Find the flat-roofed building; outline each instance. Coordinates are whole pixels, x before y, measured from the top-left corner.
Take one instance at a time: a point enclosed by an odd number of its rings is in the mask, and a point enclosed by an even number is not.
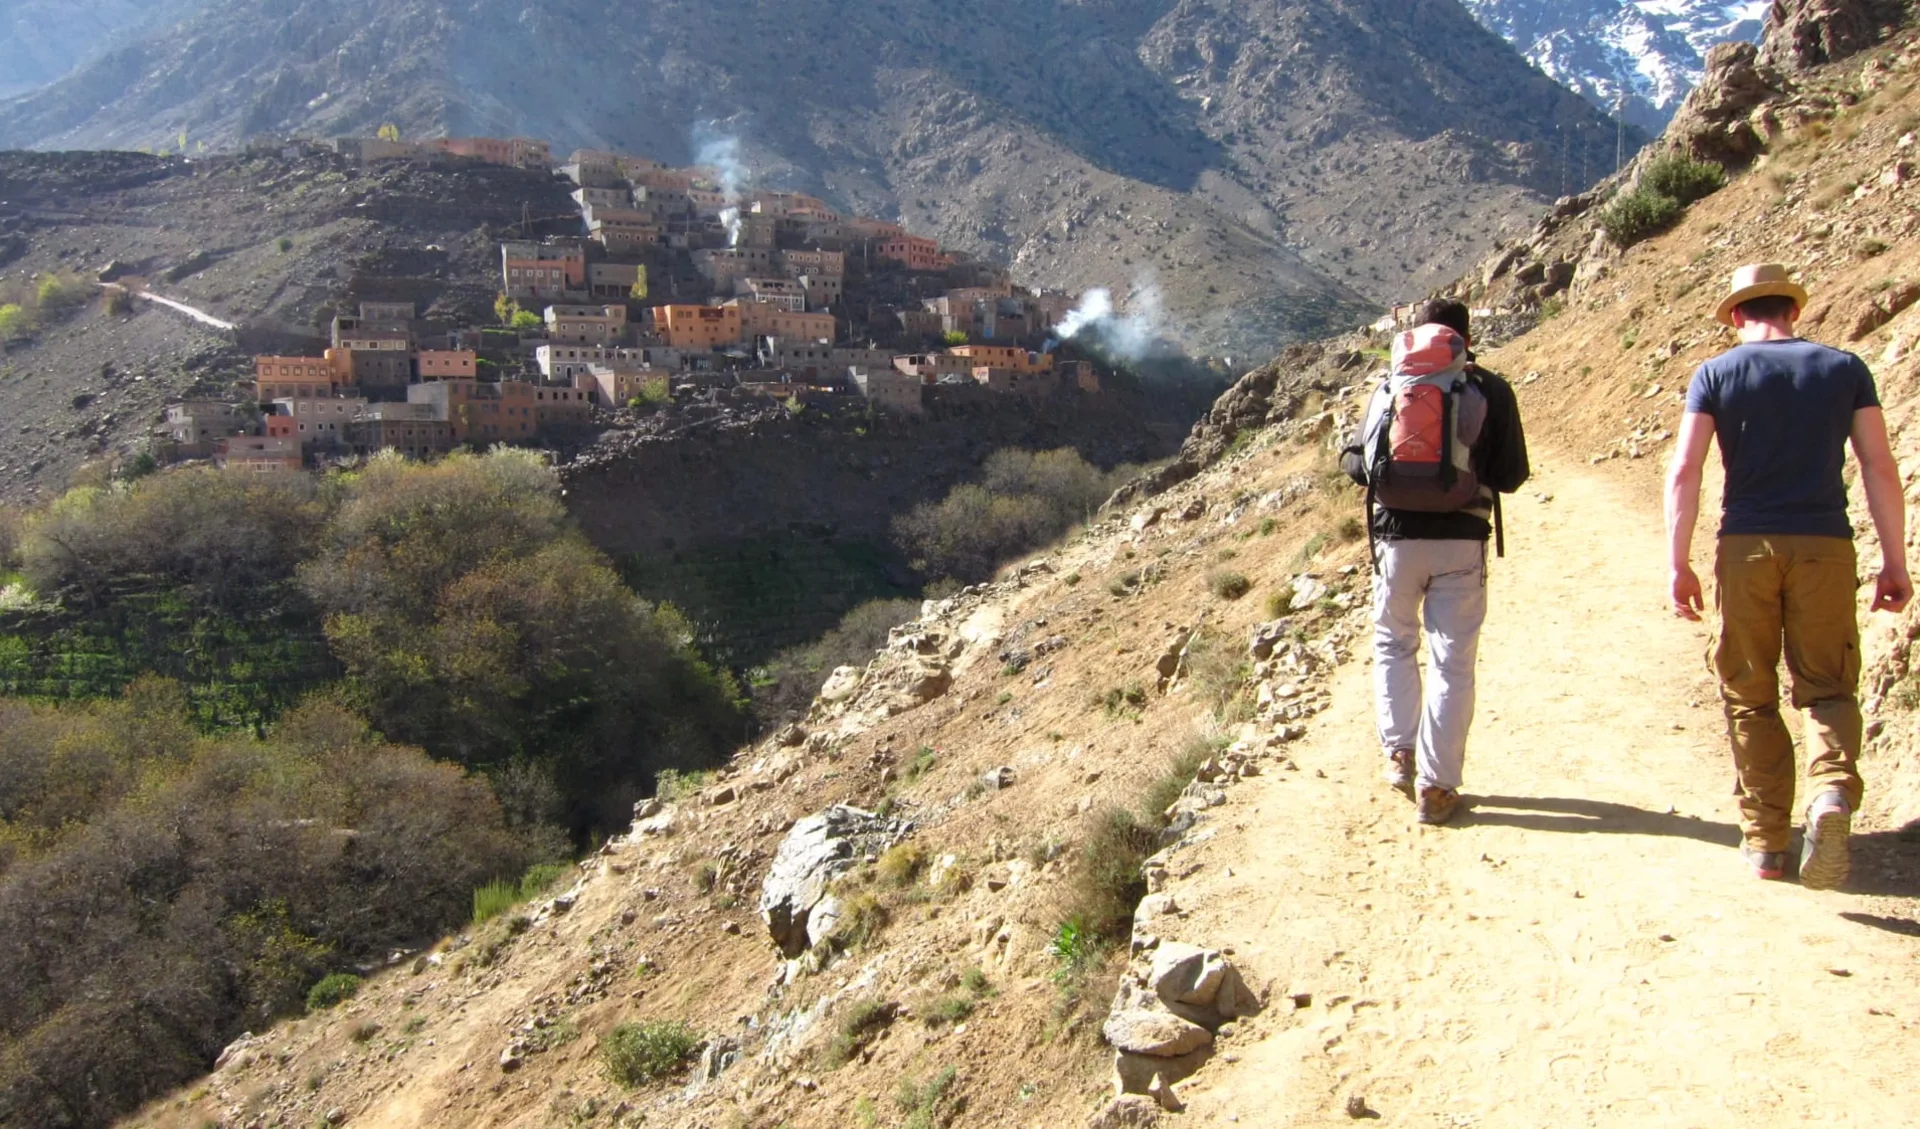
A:
[[[326,357],[294,356],[257,356],[255,360],[256,375],[254,398],[261,403],[270,403],[276,399],[328,397],[339,395],[344,387],[352,383],[350,370],[339,368]]]
[[[890,367],[851,370],[852,380],[863,396],[881,409],[912,415],[920,415],[925,413],[925,382],[920,378],[902,373]]]
[[[246,435],[219,440],[214,453],[215,465],[224,470],[247,473],[299,472],[304,464],[298,439],[284,436]]]
[[[345,434],[348,445],[357,453],[368,454],[384,450],[394,450],[415,458],[425,458],[450,451],[454,445],[450,421],[438,416],[436,405],[408,402],[367,405],[349,424]]]
[[[419,350],[415,356],[417,378],[422,381],[449,379],[477,378],[477,353],[471,350]]]
[[[544,380],[551,384],[569,387],[594,364],[625,364],[643,366],[663,371],[671,371],[680,368],[681,360],[679,349],[657,345],[620,347],[546,343],[535,348],[535,360]]]
[[[604,345],[619,344],[625,340],[628,327],[627,307],[622,303],[600,306],[553,305],[545,310],[545,321],[549,338],[555,342]]]
[[[834,341],[836,334],[836,322],[832,314],[801,312],[746,299],[734,299],[721,308],[735,307],[739,309],[743,338],[769,337],[800,342]]]
[[[310,399],[282,398],[274,401],[276,418],[283,416],[292,421],[291,434],[299,442],[304,453],[339,450],[347,446],[348,425],[369,402],[358,395]]]
[[[653,307],[651,311],[656,334],[670,347],[684,351],[705,351],[741,343],[745,338],[741,308],[735,305],[710,306],[673,304]]]

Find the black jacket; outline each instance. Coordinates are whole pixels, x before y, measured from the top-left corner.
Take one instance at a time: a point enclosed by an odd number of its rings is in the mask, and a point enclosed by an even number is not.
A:
[[[1480,481],[1495,492],[1512,494],[1530,478],[1530,466],[1521,418],[1513,388],[1505,379],[1476,365],[1469,365],[1469,373],[1475,378],[1488,404],[1487,422],[1469,457]],[[1471,512],[1431,513],[1375,508],[1371,533],[1376,540],[1487,540],[1492,532],[1491,522]],[[1341,468],[1358,485],[1366,485],[1366,456],[1358,442],[1342,450]]]

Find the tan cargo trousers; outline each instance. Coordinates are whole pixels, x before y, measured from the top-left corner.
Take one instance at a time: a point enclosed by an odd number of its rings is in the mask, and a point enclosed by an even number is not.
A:
[[[1859,809],[1863,786],[1856,768],[1864,727],[1856,693],[1861,667],[1859,632],[1856,618],[1857,556],[1851,539],[1797,535],[1732,535],[1719,538],[1716,571],[1720,629],[1711,662],[1719,679],[1737,777],[1737,795],[1747,844],[1760,851],[1789,850],[1798,772],[1790,734],[1781,716],[1778,674],[1783,638],[1793,706],[1805,713],[1804,740],[1810,760],[1809,781],[1812,796],[1833,789],[1842,792],[1851,811]]]

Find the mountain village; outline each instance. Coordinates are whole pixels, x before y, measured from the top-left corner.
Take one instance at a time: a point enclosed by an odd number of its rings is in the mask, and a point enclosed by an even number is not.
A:
[[[220,467],[245,471],[293,469],[390,450],[422,459],[465,445],[540,441],[580,434],[621,409],[652,410],[693,396],[717,401],[771,399],[798,406],[819,397],[857,399],[893,415],[919,415],[931,401],[1098,393],[1101,380],[1090,361],[1054,358],[1055,332],[1078,304],[1074,295],[1017,289],[1006,269],[957,255],[893,222],[840,214],[812,195],[742,189],[743,171],[723,146],[715,163],[680,169],[643,157],[580,149],[555,166],[548,143],[527,139],[468,138],[410,142],[388,137],[334,139],[326,147],[359,163],[474,161],[553,172],[572,183],[580,233],[500,243],[498,326],[477,326],[424,317],[412,302],[368,301],[331,319],[330,346],[319,356],[257,355],[251,400],[190,400],[170,406],[154,437],[165,461],[211,458]]]

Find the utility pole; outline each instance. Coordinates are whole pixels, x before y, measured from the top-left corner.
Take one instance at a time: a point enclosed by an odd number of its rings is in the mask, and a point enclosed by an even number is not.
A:
[[[1625,121],[1625,111],[1627,103],[1626,91],[1623,84],[1618,101],[1616,114],[1617,126],[1616,160],[1615,173],[1618,174],[1624,165]]]

